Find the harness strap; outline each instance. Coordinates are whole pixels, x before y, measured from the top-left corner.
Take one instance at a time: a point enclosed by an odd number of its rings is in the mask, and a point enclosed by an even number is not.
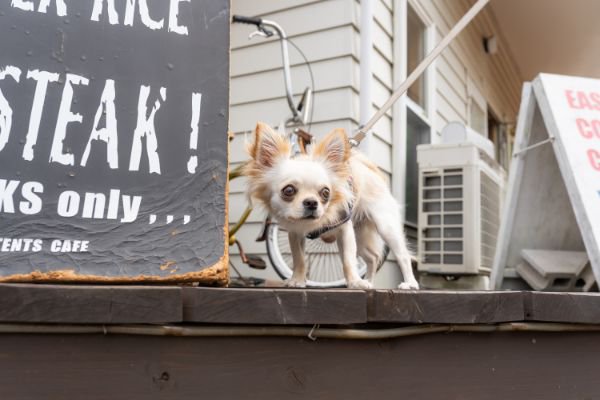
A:
[[[339,219],[335,224],[329,225],[324,226],[307,234],[306,238],[313,240],[319,238],[323,234],[332,230],[342,225],[350,220],[352,215],[352,204],[350,204],[349,210],[344,212],[342,218]]]
[[[326,225],[316,230],[309,232],[305,237],[312,240],[319,238],[323,234],[337,228],[350,220],[352,216],[353,203],[350,203],[347,212],[345,209],[336,223],[330,225]],[[351,175],[348,179],[348,184],[351,190],[353,190],[353,179]]]

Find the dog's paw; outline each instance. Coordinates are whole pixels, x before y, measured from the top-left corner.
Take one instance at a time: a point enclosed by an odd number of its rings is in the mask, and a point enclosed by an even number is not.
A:
[[[292,279],[288,279],[285,283],[285,286],[289,288],[305,288],[306,286],[306,281],[304,280],[295,279],[291,278]]]
[[[419,284],[415,281],[411,282],[403,282],[398,285],[398,288],[402,290],[418,290],[419,288]]]
[[[348,282],[348,283],[347,287],[351,289],[372,289],[373,285],[368,281],[363,279],[359,279],[352,281]]]

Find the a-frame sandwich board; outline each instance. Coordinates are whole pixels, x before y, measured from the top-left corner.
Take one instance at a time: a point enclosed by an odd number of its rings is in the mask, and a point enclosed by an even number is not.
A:
[[[500,228],[490,284],[491,288],[501,288],[505,267],[514,267],[521,261],[521,249],[570,250],[587,252],[596,281],[600,283],[600,80],[556,75],[541,74],[532,82],[524,85],[516,132],[515,145],[502,221]]]

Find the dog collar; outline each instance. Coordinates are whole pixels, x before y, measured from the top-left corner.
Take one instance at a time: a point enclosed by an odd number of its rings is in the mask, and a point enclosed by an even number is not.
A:
[[[330,225],[326,225],[316,230],[309,232],[305,237],[312,240],[318,238],[325,233],[337,228],[350,220],[352,215],[353,204],[350,203],[347,211],[345,209],[336,223]],[[351,189],[353,189],[353,180],[351,176],[348,179],[348,183]]]
[[[325,233],[337,228],[350,220],[352,215],[352,204],[350,204],[348,211],[344,211],[341,218],[334,224],[324,226],[307,234],[305,238],[312,239],[316,239]]]

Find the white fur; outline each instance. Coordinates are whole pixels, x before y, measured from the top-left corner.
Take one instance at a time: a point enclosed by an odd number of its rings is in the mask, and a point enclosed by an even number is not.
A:
[[[327,232],[328,239],[337,241],[348,288],[370,289],[382,253],[384,240],[395,256],[405,281],[398,286],[402,289],[418,289],[419,285],[413,274],[410,255],[403,232],[399,206],[389,190],[387,184],[374,166],[359,152],[352,150],[348,157],[343,157],[343,153],[349,151],[345,145],[346,136],[332,133],[329,137],[326,157],[312,153],[294,159],[285,154],[268,166],[258,166],[261,175],[250,179],[252,192],[252,179],[267,182],[268,202],[265,206],[288,232],[294,267],[293,277],[286,283],[290,287],[306,287],[306,267],[304,253],[305,236],[310,232],[326,225],[331,225],[342,210],[352,208],[352,219],[334,230]],[[303,199],[317,198],[322,187],[329,187],[345,200],[336,203],[320,201],[313,220],[304,218]],[[290,183],[298,190],[293,202],[281,197],[281,190]],[[357,271],[357,255],[364,259],[368,267],[366,279],[361,279]],[[258,142],[258,159],[261,151],[260,146],[267,146],[271,152],[273,144],[269,138],[271,132],[267,131]],[[350,179],[342,174],[335,163],[349,163]]]

